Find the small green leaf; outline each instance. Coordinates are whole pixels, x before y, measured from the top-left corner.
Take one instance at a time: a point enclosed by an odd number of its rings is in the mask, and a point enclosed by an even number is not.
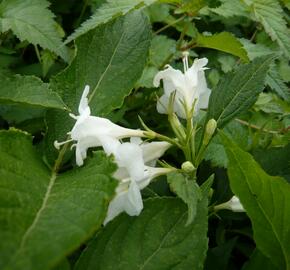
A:
[[[115,171],[116,167],[111,161],[100,152],[83,167],[71,170],[59,175],[50,171],[43,163],[35,148],[31,145],[32,137],[18,131],[0,131],[0,239],[0,268],[4,270],[29,270],[50,269],[89,238],[100,226],[106,214],[108,204],[114,193],[116,183],[110,175]]]
[[[198,34],[196,41],[196,46],[199,47],[209,48],[214,49],[225,52],[237,56],[243,60],[244,62],[248,62],[249,60],[246,50],[243,48],[243,44],[232,34],[228,32],[223,32],[209,36]]]
[[[96,11],[91,17],[91,18],[86,21],[71,35],[67,39],[64,43],[68,43],[82,35],[102,24],[104,24],[118,17],[126,14],[134,9],[138,9],[144,6],[148,6],[157,1],[158,0],[106,0],[108,1],[101,6]]]
[[[263,57],[257,58],[251,63],[239,66],[235,71],[226,74],[224,77],[213,90],[210,96],[207,117],[209,119],[214,118],[217,122],[220,128],[235,117],[242,113],[247,111],[255,102],[259,93],[263,90],[266,75],[270,65],[273,60],[273,56],[265,56]]]
[[[222,139],[225,146],[229,161],[228,169],[228,173],[232,190],[239,198],[251,220],[254,234],[254,238],[258,249],[279,269],[290,269],[290,251],[289,247],[290,239],[290,214],[290,186],[283,178],[270,176],[263,171],[250,154],[242,150],[228,138],[225,134],[221,133]]]
[[[126,269],[135,270],[193,269],[198,270],[203,269],[203,262],[206,256],[207,244],[207,195],[198,203],[196,216],[193,223],[186,227],[187,212],[185,204],[181,200],[174,198],[162,198],[148,199],[144,204],[144,208],[139,217],[130,217],[124,214],[120,216],[110,223],[101,231],[97,235],[95,239],[91,241],[87,248],[80,257],[75,270],[105,270],[109,269],[120,270]]]
[[[54,14],[48,9],[49,2],[45,0],[3,0],[0,4],[0,32],[5,32],[11,29],[18,38],[22,41],[26,40],[35,45],[39,45],[43,48],[51,50],[61,57],[67,62],[69,57],[67,48],[63,44],[61,40],[61,36],[57,29],[57,23],[53,20]]]
[[[0,73],[1,88],[0,89],[0,103],[19,104],[33,106],[37,106],[47,108],[54,108],[63,110],[67,109],[66,105],[63,102],[57,93],[50,90],[48,84],[44,83],[38,78],[34,76],[25,76],[15,75],[11,76]]]
[[[290,102],[290,90],[289,88],[283,80],[281,76],[278,71],[277,67],[276,66],[272,66],[274,67],[271,67],[268,73],[266,78],[266,82],[270,87],[272,89],[281,97],[286,101]]]
[[[196,181],[189,179],[185,176],[180,173],[178,173],[174,172],[167,175],[167,180],[169,184],[172,191],[177,194],[178,197],[182,199],[185,204],[187,204],[188,208],[188,216],[187,220],[186,225],[188,225],[193,222],[194,219],[196,214],[198,201],[202,198],[201,190],[196,182]]]
[[[242,1],[238,0],[220,0],[221,4],[222,3],[219,7],[215,8],[210,8],[209,10],[217,14],[226,18],[231,18],[229,17],[238,16],[247,17],[250,15],[249,14],[246,9],[246,6]]]

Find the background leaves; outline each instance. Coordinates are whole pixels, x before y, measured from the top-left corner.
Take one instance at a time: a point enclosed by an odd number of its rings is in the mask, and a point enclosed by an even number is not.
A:
[[[39,45],[43,48],[49,49],[58,55],[62,57],[65,61],[69,61],[69,54],[67,48],[62,44],[60,31],[58,29],[57,23],[53,19],[54,15],[48,8],[49,2],[45,0],[3,0],[0,4],[0,32],[5,32],[11,29],[16,36],[22,41],[26,40],[35,45]]]
[[[119,16],[124,15],[133,10],[141,7],[147,5],[154,3],[157,0],[107,0],[107,2],[102,5],[92,16],[89,20],[85,21],[72,35],[67,38],[66,43],[67,43],[75,39],[84,34],[90,30],[102,24],[106,23],[115,18]]]

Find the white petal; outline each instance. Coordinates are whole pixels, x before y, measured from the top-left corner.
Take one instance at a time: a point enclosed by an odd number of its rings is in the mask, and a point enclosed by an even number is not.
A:
[[[132,180],[137,181],[144,178],[144,168],[145,170],[143,156],[141,147],[138,145],[130,143],[122,143],[118,148],[116,154],[116,160],[119,166],[119,167],[123,167],[126,168]]]
[[[89,91],[89,85],[86,85],[82,94],[79,105],[78,110],[80,115],[84,113],[88,113],[88,111],[90,115],[90,109],[88,105],[88,98],[87,98]]]
[[[227,203],[228,203],[228,209],[229,209],[235,212],[245,212],[245,210],[238,197],[237,196],[233,196]]]
[[[113,177],[118,180],[121,181],[125,179],[130,179],[130,176],[126,168],[122,167],[119,167],[114,174]]]
[[[170,146],[171,148],[171,144],[166,142],[149,142],[151,143],[147,143],[141,144],[141,148],[143,152],[143,158],[146,165],[149,162],[154,161],[161,157]]]
[[[126,191],[127,192],[120,193],[116,195],[110,203],[108,208],[107,215],[103,223],[105,225],[125,210],[124,207],[126,200],[128,200],[128,192]]]
[[[186,71],[185,76],[187,80],[191,85],[193,87],[197,86],[199,82],[199,78],[198,76],[201,71],[203,75],[204,74],[203,70],[207,68],[204,68],[204,66],[208,63],[208,59],[207,58],[203,58],[201,59],[195,59],[195,60],[192,66]]]
[[[104,226],[105,225],[114,218],[118,215],[124,211],[128,214],[128,215],[133,216],[139,215],[143,208],[143,203],[141,194],[139,189],[137,185],[134,181],[132,181],[128,190],[127,190],[117,193],[113,200],[110,202],[106,218],[104,222]]]
[[[153,85],[157,88],[160,84],[160,80],[163,80],[164,86],[164,91],[168,96],[175,90],[177,90],[184,87],[185,80],[184,79],[184,75],[180,70],[174,69],[170,66],[168,66],[168,68],[162,71],[159,71],[156,75],[153,81]]]
[[[141,145],[143,142],[141,138],[139,137],[131,137],[130,140],[130,142],[137,145]]]
[[[115,124],[108,119],[99,117],[89,116],[82,120],[83,121],[78,120],[73,128],[71,132],[71,137],[74,141],[84,137],[91,136],[91,137],[108,136],[118,139],[135,136],[143,136],[143,131],[124,128]]]
[[[141,190],[147,186],[148,184],[149,186],[150,181],[155,178],[161,175],[164,175],[168,173],[173,171],[173,169],[169,168],[159,168],[146,166],[145,169],[145,176],[143,180],[137,182],[138,185],[140,190]]]
[[[162,114],[166,114],[168,113],[169,97],[170,96],[163,94],[165,95],[163,95],[158,99],[157,104],[157,108],[156,106],[158,113]]]
[[[130,186],[128,192],[128,200],[125,201],[124,205],[124,209],[127,214],[131,216],[134,216],[139,215],[143,208],[143,203],[141,194],[138,185],[134,182],[136,181],[132,181],[130,184]]]
[[[200,95],[197,103],[195,109],[195,111],[198,111],[200,109],[207,109],[208,107],[209,98],[210,96],[211,92],[208,88],[207,91]]]
[[[82,166],[83,165],[83,161],[87,156],[87,154],[86,153],[88,148],[93,147],[97,147],[101,145],[100,141],[97,138],[93,137],[85,137],[87,138],[83,138],[77,141],[76,146],[76,162],[78,166]]]
[[[100,135],[99,140],[106,154],[109,155],[113,154],[116,155],[118,148],[121,144],[120,141],[114,138],[107,136],[101,136]]]

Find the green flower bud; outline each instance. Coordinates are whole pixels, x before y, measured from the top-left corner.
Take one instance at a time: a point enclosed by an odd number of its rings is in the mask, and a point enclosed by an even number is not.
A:
[[[217,123],[215,119],[210,119],[207,123],[206,125],[205,132],[203,140],[203,144],[206,145],[207,145],[215,132],[215,131],[217,127]]]
[[[193,164],[189,161],[184,162],[181,166],[182,170],[187,173],[191,173],[196,170],[196,169]]]
[[[185,131],[183,126],[179,120],[175,113],[171,113],[173,114],[169,115],[169,121],[173,130],[179,139],[181,139],[179,138],[185,139],[186,136]]]

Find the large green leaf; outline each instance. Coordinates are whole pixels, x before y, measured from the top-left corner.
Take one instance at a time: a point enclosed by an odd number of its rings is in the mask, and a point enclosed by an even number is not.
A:
[[[272,39],[272,40],[276,41],[286,56],[290,59],[290,31],[288,27],[287,29],[287,24],[283,17],[283,10],[277,0],[243,0],[243,2],[247,4],[252,12],[256,21],[262,24],[265,30]]]
[[[140,8],[144,6],[148,6],[158,0],[107,0],[107,2],[103,4],[100,8],[98,8],[91,18],[86,21],[71,35],[66,39],[65,44],[75,39],[93,29],[101,24],[106,23],[115,18],[119,16],[124,15],[133,10]]]
[[[235,117],[249,109],[255,102],[259,93],[263,90],[264,86],[265,78],[271,62],[273,61],[273,57],[269,56],[263,56],[265,57],[256,58],[253,62],[239,67],[234,71],[226,74],[224,77],[213,90],[209,100],[208,113],[207,115],[208,119],[214,118],[217,122],[219,127],[224,125]]]
[[[201,47],[210,48],[229,53],[230,54],[237,56],[243,60],[244,62],[248,62],[249,60],[246,50],[243,48],[243,44],[232,34],[228,32],[223,32],[209,36],[198,34],[196,41],[196,45],[197,47]]]
[[[15,75],[11,76],[0,73],[1,88],[0,89],[0,103],[7,103],[27,105],[38,106],[48,108],[66,109],[65,105],[57,93],[51,91],[48,84],[44,83],[38,78],[34,76],[25,76]]]
[[[31,144],[32,137],[18,131],[0,131],[0,138],[0,259],[0,269],[21,269],[30,270],[49,269],[91,236],[101,224],[105,216],[108,203],[113,195],[115,187],[115,182],[110,175],[115,171],[115,165],[101,153],[97,153],[95,157],[82,168],[74,169],[58,176],[55,171],[51,173],[43,163],[40,156]]]
[[[53,20],[54,15],[51,11],[47,9],[49,2],[45,0],[3,0],[0,4],[0,32],[5,32],[11,29],[21,41],[27,40],[29,42],[35,45],[39,45],[54,52],[68,62],[68,52],[66,47],[62,44],[60,32],[57,29],[57,23]]]
[[[226,149],[229,160],[228,173],[232,190],[239,198],[251,220],[253,228],[255,241],[258,249],[279,269],[290,269],[290,251],[289,247],[290,239],[290,186],[283,178],[270,176],[263,171],[250,154],[242,150],[225,135],[221,133]]]
[[[149,22],[146,16],[136,11],[109,23],[101,26],[87,33],[76,40],[77,54],[71,65],[51,81],[51,88],[60,94],[66,104],[70,107],[73,112],[77,114],[77,107],[84,88],[87,83],[90,87],[89,104],[91,108],[92,115],[106,115],[122,105],[124,99],[131,91],[141,75],[146,62],[147,56],[149,51],[151,34]],[[73,121],[68,116],[68,114],[53,111],[48,114],[47,120],[48,126],[48,145],[52,146],[54,139],[65,139],[67,132],[71,129]]]
[[[88,246],[81,256],[75,270],[97,269],[100,270],[110,269],[119,270],[123,269],[138,270],[144,269],[152,270],[175,269],[192,269],[199,270],[203,269],[203,262],[206,254],[207,246],[207,199],[205,195],[203,200],[199,202],[195,219],[193,223],[188,226],[185,226],[187,215],[186,205],[182,203],[179,199],[171,198],[162,198],[150,199],[145,202],[143,211],[139,217],[130,217],[123,214],[105,227]]]

